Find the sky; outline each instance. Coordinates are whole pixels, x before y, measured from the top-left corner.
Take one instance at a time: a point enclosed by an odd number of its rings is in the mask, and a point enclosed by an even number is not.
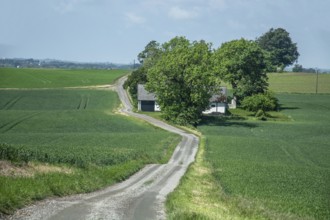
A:
[[[0,58],[19,58],[54,59],[83,62],[133,63],[137,56],[151,40],[155,40],[160,43],[166,42],[176,36],[183,36],[192,41],[204,40],[213,44],[214,49],[220,47],[222,43],[233,40],[243,38],[253,40],[265,33],[271,28],[283,28],[288,31],[293,42],[297,43],[300,56],[298,62],[307,68],[330,68],[330,0],[186,0],[0,0]]]

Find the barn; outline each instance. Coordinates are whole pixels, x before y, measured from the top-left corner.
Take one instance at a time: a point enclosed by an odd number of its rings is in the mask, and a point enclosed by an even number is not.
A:
[[[157,105],[156,97],[154,93],[151,93],[146,90],[144,85],[140,84],[138,84],[138,110],[141,111],[160,111],[160,108],[158,104]]]

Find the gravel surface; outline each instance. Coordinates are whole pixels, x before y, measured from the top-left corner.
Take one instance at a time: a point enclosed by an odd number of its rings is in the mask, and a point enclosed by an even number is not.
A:
[[[167,164],[156,164],[148,165],[125,181],[111,186],[103,190],[87,194],[76,195],[68,197],[48,199],[38,202],[31,206],[18,210],[14,215],[5,217],[8,219],[80,219],[144,219],[166,219],[164,203],[168,194],[173,191],[186,171],[190,163],[193,162],[197,151],[199,140],[196,136],[158,120],[142,114],[133,113],[131,104],[125,91],[122,86],[127,77],[123,77],[118,82],[117,87],[117,91],[123,104],[122,113],[126,114],[130,116],[142,119],[154,125],[178,134],[182,136],[182,140],[176,148],[171,158]]]

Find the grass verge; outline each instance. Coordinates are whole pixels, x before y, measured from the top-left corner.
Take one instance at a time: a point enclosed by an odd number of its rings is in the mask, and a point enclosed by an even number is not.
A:
[[[71,170],[71,173],[55,172],[43,173],[41,172],[29,177],[25,176],[8,176],[0,176],[0,212],[7,214],[12,214],[14,210],[22,207],[36,200],[40,200],[48,197],[69,195],[79,193],[90,192],[104,187],[123,180],[139,170],[144,166],[143,161],[129,161],[118,165],[110,166],[91,166],[84,169],[62,165],[64,167]]]

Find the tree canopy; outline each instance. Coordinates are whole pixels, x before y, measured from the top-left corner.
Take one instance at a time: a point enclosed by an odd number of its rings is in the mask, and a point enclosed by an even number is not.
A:
[[[266,90],[268,85],[267,80],[268,79],[265,70],[264,54],[261,48],[253,41],[243,39],[239,39],[224,43],[215,51],[213,59],[213,67],[215,72],[218,73],[220,78],[229,83],[230,83],[233,89],[234,96],[236,96],[239,103],[244,97],[254,95],[252,94],[262,93]]]
[[[282,72],[285,67],[293,64],[298,59],[299,55],[297,44],[292,42],[291,38],[286,30],[282,28],[275,29],[271,28],[271,29],[256,40],[256,41],[261,48],[266,51],[268,64],[268,70],[273,71],[279,68]]]
[[[154,63],[160,55],[161,51],[160,44],[152,39],[145,47],[143,51],[138,54],[138,59],[141,64],[141,66],[130,74],[124,84],[124,88],[128,89],[129,93],[130,93],[133,100],[135,106],[137,106],[137,90],[138,84],[145,84],[147,81],[147,74],[148,68],[150,68]]]
[[[172,121],[177,124],[185,125],[188,124],[195,125],[200,121],[203,111],[209,107],[209,101],[212,95],[220,92],[220,81],[225,81],[231,84],[234,95],[237,99],[238,103],[246,97],[265,92],[268,86],[266,73],[265,54],[256,42],[244,39],[236,40],[224,43],[216,50],[211,49],[211,44],[204,41],[195,41],[191,42],[184,37],[176,37],[161,45],[155,41],[149,42],[144,49],[138,56],[141,66],[131,74],[125,84],[135,101],[137,96],[137,84],[145,82],[147,90],[156,94],[157,101],[161,108],[163,117],[167,120]]]
[[[153,66],[148,70],[147,77],[147,89],[155,93],[157,97],[157,101],[161,107],[164,118],[179,124],[197,124],[203,111],[208,107],[210,98],[216,87],[220,84],[220,80],[213,74],[211,62],[212,51],[210,44],[203,41],[197,41],[191,42],[183,37],[176,37],[162,45],[162,53]]]

